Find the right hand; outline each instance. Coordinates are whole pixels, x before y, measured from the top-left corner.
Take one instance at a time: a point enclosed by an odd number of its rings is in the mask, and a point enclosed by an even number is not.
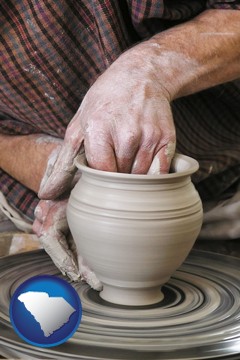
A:
[[[175,150],[176,138],[170,103],[170,97],[168,92],[165,88],[164,78],[162,74],[157,74],[151,63],[151,58],[141,56],[141,50],[138,55],[138,46],[118,58],[92,86],[86,95],[80,107],[67,128],[63,145],[57,160],[53,166],[48,177],[44,177],[39,193],[40,198],[54,199],[67,189],[75,173],[74,159],[84,147],[85,153],[89,166],[99,170],[114,171],[126,173],[143,174],[148,172],[153,173],[168,173]]]

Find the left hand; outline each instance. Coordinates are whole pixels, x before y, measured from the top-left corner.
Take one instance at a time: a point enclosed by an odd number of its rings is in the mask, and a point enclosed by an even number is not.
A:
[[[92,288],[99,290],[103,287],[92,270],[90,270],[80,255],[77,253],[74,241],[70,234],[66,217],[66,208],[68,199],[63,199],[58,201],[46,200],[41,200],[38,205],[35,211],[35,220],[33,226],[33,230],[38,236],[45,250],[52,259],[54,263],[64,275],[67,275],[71,280],[76,281],[80,279],[86,281]]]

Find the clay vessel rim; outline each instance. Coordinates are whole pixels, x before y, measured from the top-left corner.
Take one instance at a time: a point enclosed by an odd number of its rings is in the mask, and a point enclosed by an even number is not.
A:
[[[164,179],[180,177],[187,176],[191,175],[197,171],[199,167],[199,164],[197,160],[186,155],[175,153],[174,157],[172,161],[172,166],[173,168],[181,161],[186,164],[184,169],[177,170],[177,172],[171,172],[167,174],[133,174],[127,173],[113,172],[95,169],[91,168],[87,165],[87,161],[84,153],[77,155],[74,161],[75,165],[81,172],[85,172],[94,175],[99,175],[106,176],[114,178],[137,179],[147,179],[151,180],[156,179]]]

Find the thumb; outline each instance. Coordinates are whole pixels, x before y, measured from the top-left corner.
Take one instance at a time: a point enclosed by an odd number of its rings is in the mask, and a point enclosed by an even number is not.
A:
[[[83,147],[83,136],[78,119],[76,114],[68,126],[65,136],[64,141],[62,146],[57,148],[50,154],[47,166],[43,177],[40,186],[39,190],[38,195],[40,199],[54,199],[58,197],[66,191],[71,185],[72,181],[77,169],[74,164],[74,160],[76,156],[80,153],[84,152]]]

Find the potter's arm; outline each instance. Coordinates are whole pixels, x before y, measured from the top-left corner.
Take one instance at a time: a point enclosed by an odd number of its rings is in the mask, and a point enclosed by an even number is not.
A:
[[[152,65],[155,69],[156,73],[159,72],[161,85],[166,88],[171,100],[179,97],[188,95],[216,85],[236,79],[240,77],[240,11],[234,10],[207,10],[192,20],[183,24],[170,29],[153,37],[142,46],[141,51],[153,55],[155,52],[155,58],[151,57]]]
[[[23,135],[19,136],[0,134],[0,166],[4,171],[30,189],[37,193],[39,189],[39,186],[46,168],[50,156],[54,156],[54,151],[57,151],[60,144],[61,144],[61,140],[44,135]]]
[[[113,65],[112,75],[118,63],[123,61],[125,68],[130,62],[130,70],[134,67],[141,69],[140,73],[141,81],[143,72],[147,72],[145,78],[151,77],[158,81],[160,90],[165,89],[170,100],[196,92],[215,85],[235,79],[240,77],[240,32],[239,28],[240,20],[240,11],[232,10],[208,10],[192,20],[161,33],[123,54]],[[31,189],[37,192],[50,155],[58,145],[55,143],[38,141],[39,137],[43,139],[42,135],[11,136],[0,134],[0,167],[5,171]],[[69,135],[69,142],[73,141]],[[63,154],[67,153],[64,147]]]
[[[161,173],[168,172],[176,141],[175,130],[171,111],[170,102],[175,99],[240,77],[240,34],[239,30],[240,18],[240,11],[234,10],[207,10],[196,18],[158,34],[147,41],[141,43],[122,54],[97,80],[86,95],[79,109],[67,130],[62,150],[50,176],[43,185],[40,193],[42,197],[53,198],[61,193],[55,189],[64,189],[72,175],[73,159],[79,152],[83,139],[87,160],[91,167],[103,170],[138,173],[146,173],[150,170],[161,167]]]

